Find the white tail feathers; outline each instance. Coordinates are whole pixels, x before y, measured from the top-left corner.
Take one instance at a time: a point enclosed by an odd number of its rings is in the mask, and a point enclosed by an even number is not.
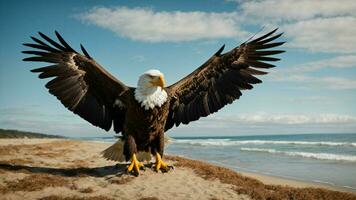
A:
[[[116,161],[121,162],[126,162],[124,153],[123,155],[124,145],[124,140],[123,142],[120,138],[118,141],[108,148],[101,152],[102,156],[108,160]],[[138,152],[137,157],[138,160],[141,161],[150,161],[152,157],[150,152]]]

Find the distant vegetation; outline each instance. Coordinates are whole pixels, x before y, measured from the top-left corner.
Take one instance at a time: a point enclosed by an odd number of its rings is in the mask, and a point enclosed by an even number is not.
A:
[[[50,135],[39,133],[29,132],[16,130],[12,130],[0,129],[0,138],[65,138],[62,136],[54,135]]]

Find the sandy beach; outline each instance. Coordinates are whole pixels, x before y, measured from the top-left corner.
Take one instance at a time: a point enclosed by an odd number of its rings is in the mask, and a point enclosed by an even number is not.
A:
[[[150,163],[146,163],[146,170],[138,177],[126,174],[126,163],[118,164],[116,162],[108,161],[101,157],[100,152],[108,147],[110,143],[91,142],[61,139],[0,139],[0,199],[40,199],[44,200],[65,199],[175,199],[356,199],[356,195],[331,187],[249,173],[237,173],[229,169],[208,164],[200,161],[192,160],[171,155],[165,156],[165,160],[174,165],[175,169],[167,173],[157,173],[150,169]]]

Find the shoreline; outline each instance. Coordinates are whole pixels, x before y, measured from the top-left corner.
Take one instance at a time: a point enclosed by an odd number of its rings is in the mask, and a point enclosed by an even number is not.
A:
[[[241,173],[242,175],[256,179],[264,183],[265,184],[272,185],[276,185],[289,186],[299,188],[311,187],[318,188],[323,188],[336,191],[356,193],[356,189],[345,187],[330,184],[324,183],[312,182],[305,180],[298,180],[290,178],[275,176],[277,175],[267,175],[262,173],[241,171],[237,173]]]
[[[236,172],[244,176],[252,178],[260,181],[265,184],[270,185],[277,185],[293,187],[298,188],[304,188],[308,187],[317,188],[322,188],[330,190],[345,192],[348,192],[356,194],[356,189],[347,187],[338,186],[336,185],[319,182],[314,182],[306,180],[301,180],[285,177],[280,176],[271,174],[265,174],[262,172],[256,172],[248,171],[248,169],[239,171],[235,169],[230,166],[223,165],[217,162],[210,162],[202,160],[192,158],[179,155],[179,157],[208,163],[216,166],[221,167],[227,168]],[[177,155],[173,155],[169,154],[169,156],[171,156],[175,157]]]
[[[120,164],[112,161],[108,161],[101,157],[100,152],[107,148],[112,143],[66,139],[25,139],[0,139],[0,193],[4,198],[13,199],[39,199],[43,200],[52,199],[64,200],[65,198],[82,200],[89,199],[95,200],[100,199],[110,200],[115,199],[165,199],[169,198],[180,199],[239,199],[243,200],[258,199],[356,199],[355,191],[346,191],[336,187],[330,187],[325,185],[285,179],[256,173],[238,171],[202,161],[171,155],[165,155],[164,159],[175,166],[175,170],[166,173],[158,173],[150,169],[150,164],[146,164],[148,169],[142,172],[139,177],[134,177],[125,173],[127,164]]]
[[[247,169],[241,169],[240,167],[236,167],[239,169],[234,168],[233,166],[229,166],[223,165],[217,162],[216,162],[211,163],[222,167],[226,167],[236,172],[249,177],[259,180],[265,184],[280,185],[285,185],[299,188],[308,187],[318,187],[339,191],[347,192],[356,193],[356,188],[354,188],[347,186],[339,186],[332,183],[319,182],[315,181],[304,180],[292,177],[286,177],[272,174],[268,174],[261,172],[251,170]],[[203,160],[202,160],[202,162],[208,162]]]

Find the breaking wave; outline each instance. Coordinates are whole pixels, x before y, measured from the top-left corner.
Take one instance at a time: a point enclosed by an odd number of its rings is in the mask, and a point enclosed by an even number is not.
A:
[[[348,155],[333,154],[327,153],[319,153],[301,152],[297,152],[279,151],[274,149],[254,148],[240,148],[241,152],[242,151],[259,152],[275,154],[280,154],[290,156],[300,157],[316,159],[321,160],[328,160],[339,161],[356,162],[356,156]]]
[[[233,146],[238,145],[253,144],[257,145],[270,144],[275,144],[296,145],[304,145],[325,146],[341,146],[356,147],[356,143],[344,142],[337,142],[321,141],[317,142],[311,141],[286,141],[280,140],[282,141],[276,140],[244,140],[240,141],[228,139],[177,139],[172,141],[174,142],[172,143],[183,144],[197,145],[204,146]]]

